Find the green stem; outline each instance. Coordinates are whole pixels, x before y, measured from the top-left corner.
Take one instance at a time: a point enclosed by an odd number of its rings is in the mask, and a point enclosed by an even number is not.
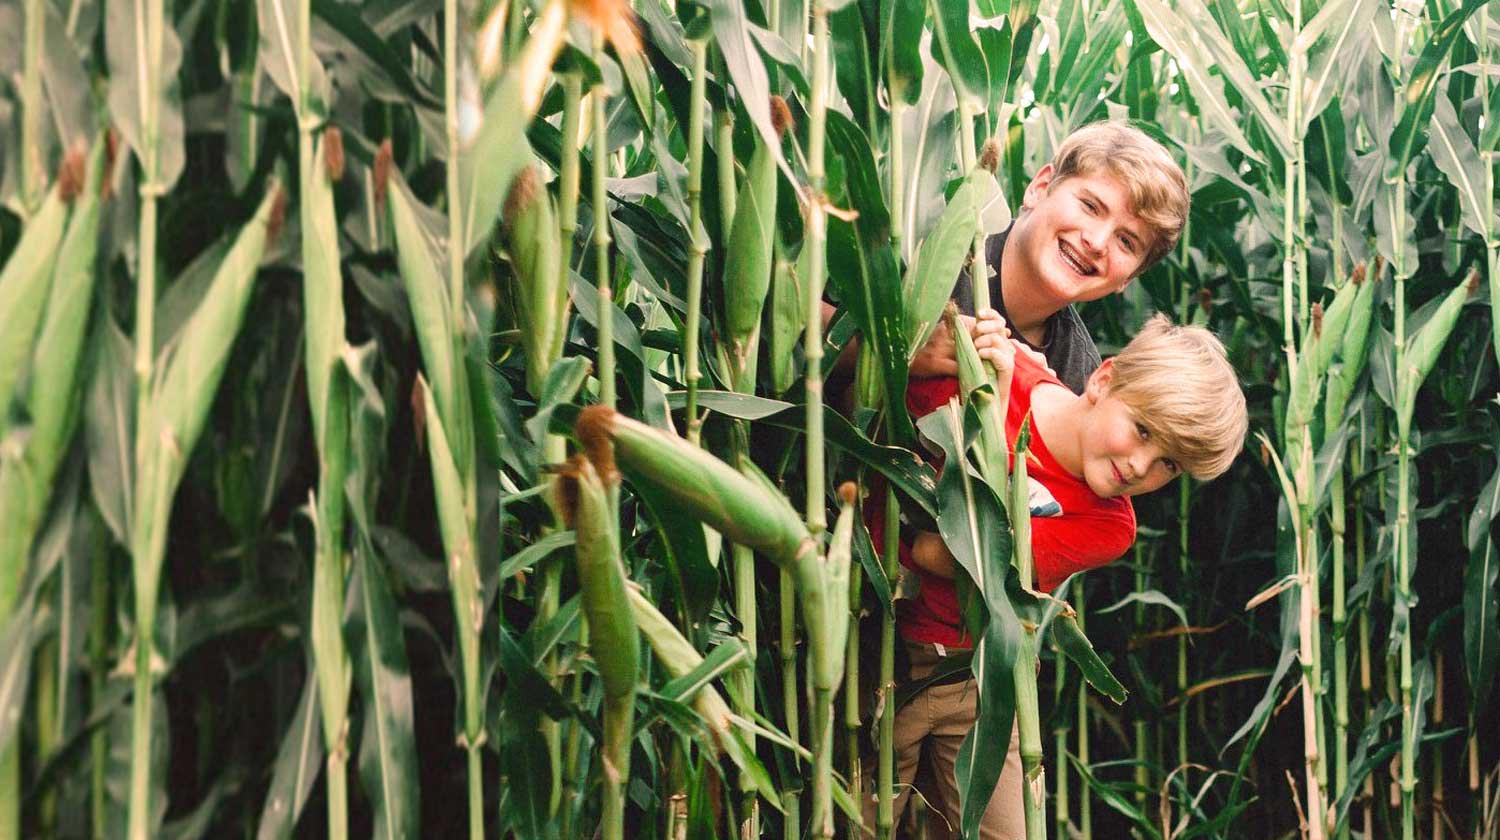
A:
[[[43,0],[25,0],[23,13],[25,33],[21,94],[22,104],[22,143],[19,157],[22,173],[20,196],[22,204],[28,214],[36,209],[41,203],[45,186],[45,159],[42,141],[44,106],[42,83],[42,55],[44,48],[45,5]]]
[[[843,683],[845,705],[844,716],[846,755],[846,775],[847,787],[857,798],[864,787],[859,745],[860,717],[860,679],[859,670],[860,648],[859,634],[862,579],[860,567],[856,564],[850,569],[849,624],[845,655],[845,671]],[[857,837],[863,832],[860,811],[856,810],[849,818],[847,831],[849,837]]]
[[[600,384],[600,403],[612,407],[616,404],[615,368],[612,317],[614,307],[609,277],[609,254],[611,242],[606,187],[608,156],[606,129],[606,106],[607,91],[601,80],[591,91],[592,121],[592,202],[594,217],[593,242],[596,250],[595,267],[599,300],[598,337],[598,376]],[[595,28],[593,39],[593,57],[602,64],[603,58],[603,31]]]
[[[1090,744],[1087,684],[1081,678],[1077,689],[1078,745],[1077,757],[1081,766],[1088,768],[1090,763]],[[1091,792],[1087,785],[1080,785],[1079,798],[1081,835],[1086,840],[1091,837]],[[1075,605],[1080,633],[1085,629],[1085,605],[1084,588],[1081,583]]]
[[[89,640],[91,703],[100,705],[108,683],[109,667],[109,632],[111,611],[108,549],[104,540],[96,540],[92,550],[90,573],[90,603],[91,615]],[[90,737],[92,837],[104,838],[106,829],[107,777],[109,742],[107,727],[96,727]]]
[[[895,646],[895,603],[885,603],[882,619],[880,686],[876,706],[880,714],[877,777],[877,840],[892,840],[894,827],[893,797],[894,793],[894,716],[895,679],[894,672]],[[894,488],[887,487],[884,534],[884,570],[893,593],[901,573],[899,561],[899,533],[900,513],[899,502]]]
[[[779,574],[780,630],[780,651],[782,686],[782,702],[785,715],[785,732],[793,743],[800,743],[799,710],[795,627],[796,603],[794,580],[791,572],[783,568]],[[782,801],[785,809],[784,840],[800,840],[800,776],[794,768],[792,784],[784,793]]]
[[[702,40],[692,40],[690,44],[693,56],[693,74],[691,83],[688,140],[687,200],[689,205],[691,234],[687,279],[687,307],[682,335],[684,375],[686,386],[686,427],[688,440],[698,443],[701,432],[701,422],[697,410],[697,395],[701,373],[699,363],[699,338],[702,304],[702,284],[705,258],[710,242],[703,224],[701,207],[707,44]]]
[[[1068,750],[1068,727],[1066,717],[1060,713],[1064,703],[1067,666],[1060,648],[1053,644],[1055,668],[1054,704],[1056,708],[1054,731],[1055,759],[1056,763],[1055,814],[1055,837],[1064,838],[1070,836],[1070,822],[1071,808],[1069,792]]]
[[[833,764],[833,691],[825,688],[813,688],[811,705],[813,758],[813,803],[811,833],[814,838],[823,838],[830,840],[834,835],[834,825],[832,804]]]
[[[1334,736],[1334,766],[1333,789],[1336,795],[1342,795],[1348,784],[1347,732],[1349,723],[1348,704],[1348,675],[1346,631],[1347,625],[1345,583],[1345,543],[1346,521],[1343,472],[1339,471],[1332,478],[1330,489],[1330,505],[1332,525],[1332,585],[1333,589],[1332,618],[1334,666],[1333,682],[1335,731]],[[1347,820],[1338,833],[1340,840],[1347,840],[1349,830]]]
[[[153,698],[153,684],[150,660],[150,652],[154,643],[151,623],[142,623],[138,628],[134,667],[134,694],[132,706],[132,732],[131,785],[129,809],[129,837],[133,840],[145,840],[149,837],[150,803],[151,727]],[[138,616],[144,615],[138,610]]]
[[[1412,701],[1412,663],[1410,617],[1400,633],[1400,661],[1399,684],[1402,720],[1400,775],[1402,840],[1413,840],[1415,811],[1414,795],[1415,783],[1416,733]],[[1396,525],[1396,548],[1397,566],[1395,576],[1396,598],[1403,604],[1410,605],[1410,575],[1409,536],[1412,525],[1410,518],[1409,477],[1410,471],[1409,422],[1398,410],[1398,503]],[[1395,277],[1394,308],[1394,348],[1398,393],[1403,393],[1410,372],[1406,369],[1405,353],[1406,331],[1405,293],[1406,265],[1403,236],[1394,236],[1393,268]],[[1395,231],[1405,231],[1405,180],[1403,175],[1395,184]]]
[[[715,147],[722,233],[726,238],[737,209],[737,183],[734,161],[733,138],[734,116],[726,102],[725,107],[714,108]],[[715,53],[716,76],[726,100],[729,77],[722,54]]]

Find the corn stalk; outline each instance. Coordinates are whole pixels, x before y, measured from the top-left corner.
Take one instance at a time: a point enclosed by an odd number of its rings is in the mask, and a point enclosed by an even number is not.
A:
[[[150,835],[153,809],[149,798],[152,706],[159,659],[155,649],[156,610],[172,500],[194,446],[206,423],[207,415],[245,311],[262,255],[284,214],[285,197],[279,185],[272,182],[254,217],[246,224],[220,264],[209,289],[143,390],[147,397],[138,416],[133,497],[129,535],[136,583],[135,600],[136,638],[132,662],[134,682],[129,813],[129,837],[142,840]],[[146,271],[146,256],[143,250],[142,273]]]

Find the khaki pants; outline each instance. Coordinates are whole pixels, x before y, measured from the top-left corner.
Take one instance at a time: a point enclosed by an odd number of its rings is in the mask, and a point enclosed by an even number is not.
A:
[[[975,722],[977,686],[973,678],[960,682],[928,687],[897,712],[894,724],[895,772],[897,785],[894,812],[898,827],[916,781],[919,761],[925,751],[930,776],[934,781],[932,789],[922,788],[917,792],[929,802],[932,810],[926,830],[929,840],[957,837],[961,814],[955,767],[960,746]],[[1025,832],[1018,730],[1014,727],[1000,780],[983,817],[980,829],[981,840],[1024,840]],[[907,642],[913,680],[929,674],[943,658],[932,644]],[[865,800],[864,826],[874,829],[876,801],[872,795]],[[979,745],[977,749],[995,749],[997,745]]]

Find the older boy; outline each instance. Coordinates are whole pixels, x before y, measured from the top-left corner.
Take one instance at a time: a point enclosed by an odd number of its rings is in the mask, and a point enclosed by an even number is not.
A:
[[[1077,393],[1101,359],[1074,306],[1120,291],[1172,250],[1187,218],[1189,198],[1183,173],[1166,149],[1143,132],[1121,121],[1090,124],[1066,137],[1050,163],[1037,172],[1023,194],[1021,211],[1009,229],[986,240],[986,269],[992,305],[1026,346],[1041,352],[1062,381]],[[952,338],[942,325],[918,353],[911,366],[912,377],[956,375]],[[974,293],[968,272],[959,277],[953,296],[963,314],[974,315]]]
[[[992,362],[1009,397],[1005,429],[1011,441],[1028,415],[1033,427],[1030,464],[1033,556],[1037,590],[1050,591],[1073,573],[1109,563],[1123,554],[1135,538],[1135,517],[1128,497],[1154,491],[1184,471],[1206,481],[1226,470],[1242,446],[1248,422],[1243,396],[1220,343],[1204,328],[1174,326],[1162,315],[1153,318],[1117,357],[1103,363],[1088,377],[1082,395],[1073,392],[1029,353],[1018,352],[997,312],[986,310],[979,321],[996,326],[982,353]],[[919,532],[901,544],[901,561],[919,577],[919,597],[899,604],[898,623],[916,680],[931,672],[947,654],[973,646],[961,620],[954,584],[957,564],[937,533]],[[953,771],[959,745],[975,720],[975,685],[967,679],[931,686],[898,711],[895,726],[897,769],[904,794],[914,775],[922,746],[927,747],[939,790],[930,793],[949,823],[956,825],[959,798]],[[1007,762],[980,829],[984,839],[1024,837],[1018,745],[1013,737]],[[906,398],[913,416],[924,416],[958,395],[957,379],[946,377],[915,381]]]

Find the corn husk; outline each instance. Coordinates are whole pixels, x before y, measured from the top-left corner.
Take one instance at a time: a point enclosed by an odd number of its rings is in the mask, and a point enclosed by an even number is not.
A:
[[[516,178],[507,197],[504,230],[513,271],[526,358],[527,385],[532,395],[539,395],[551,367],[560,357],[566,330],[567,286],[562,280],[557,219],[551,196],[539,182],[534,168],[526,167]]]
[[[4,328],[0,330],[0,440],[4,437],[8,426],[9,405],[32,351],[32,344],[46,304],[59,250],[58,245],[64,233],[68,217],[68,207],[62,197],[59,183],[48,194],[37,214],[27,223],[20,240],[0,273],[0,313],[4,313]]]
[[[751,393],[754,389],[761,315],[771,282],[778,180],[775,155],[769,145],[757,134],[757,142],[741,186],[727,244],[724,272],[726,328],[730,343],[729,353],[735,389],[742,393]]]

